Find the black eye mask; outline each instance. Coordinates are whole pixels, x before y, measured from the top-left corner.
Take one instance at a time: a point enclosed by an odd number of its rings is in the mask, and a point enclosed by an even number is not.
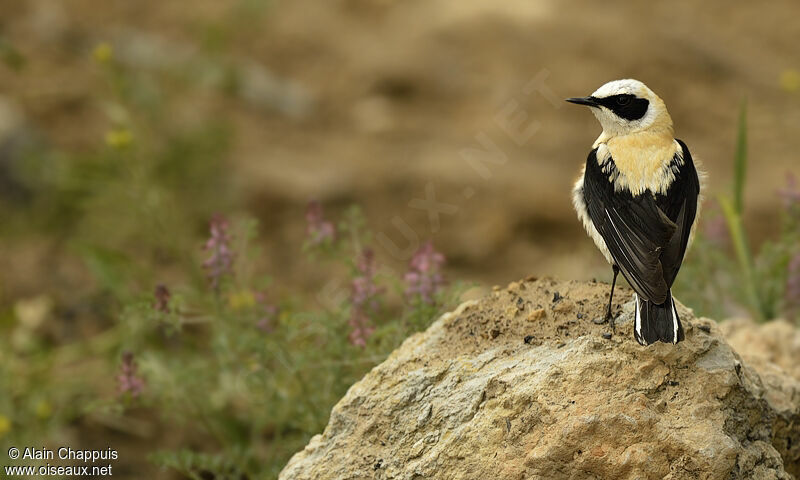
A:
[[[649,104],[648,99],[639,98],[634,95],[626,94],[620,94],[602,98],[595,99],[596,103],[613,111],[618,116],[629,121],[633,121],[643,118],[647,111]]]

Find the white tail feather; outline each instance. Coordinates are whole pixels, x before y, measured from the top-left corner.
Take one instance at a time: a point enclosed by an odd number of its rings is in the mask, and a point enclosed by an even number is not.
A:
[[[642,324],[640,307],[639,306],[639,299],[638,294],[634,294],[635,300],[635,335],[637,340],[640,344],[643,343],[641,331]]]
[[[679,332],[679,323],[677,310],[675,304],[674,298],[671,298],[672,306],[672,310],[671,308],[672,313],[673,331],[673,344],[677,344],[679,337],[678,330]],[[671,297],[671,291],[670,294]]]

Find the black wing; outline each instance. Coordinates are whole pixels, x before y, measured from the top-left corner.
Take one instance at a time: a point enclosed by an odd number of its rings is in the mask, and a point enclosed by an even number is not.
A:
[[[690,153],[684,142],[677,140],[683,152],[683,164],[681,164],[675,158],[670,166],[675,177],[666,194],[656,196],[656,205],[676,224],[677,229],[670,242],[665,249],[661,260],[665,274],[665,279],[668,285],[672,285],[679,270],[686,251],[697,211],[697,205],[700,188],[698,175]]]
[[[675,181],[666,195],[656,197],[648,192],[634,197],[630,192],[615,192],[611,179],[614,173],[613,159],[609,158],[601,167],[596,160],[596,149],[589,154],[584,179],[584,198],[588,213],[595,227],[604,239],[613,259],[635,291],[645,300],[660,304],[665,301],[683,258],[696,211],[697,194],[691,195],[692,186],[699,188],[696,172],[686,149],[681,142],[685,157],[683,166],[674,158],[671,167],[678,171]]]

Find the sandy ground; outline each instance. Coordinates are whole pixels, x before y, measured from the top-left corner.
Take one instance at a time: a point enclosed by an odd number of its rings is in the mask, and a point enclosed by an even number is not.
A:
[[[800,4],[791,0],[762,4],[716,0],[700,3],[688,1],[649,3],[570,1],[388,0],[285,0],[272,2],[261,10],[255,26],[224,32],[230,42],[222,54],[231,61],[257,65],[274,76],[278,98],[259,103],[255,98],[234,98],[202,86],[172,96],[170,112],[175,121],[189,124],[197,117],[222,114],[238,128],[229,164],[245,204],[262,220],[271,270],[287,284],[309,287],[319,281],[299,266],[297,251],[302,237],[304,204],[317,197],[335,213],[351,203],[362,203],[377,233],[379,256],[392,266],[402,268],[417,242],[430,237],[449,258],[450,276],[500,284],[530,274],[580,279],[611,276],[602,258],[582,232],[571,208],[568,191],[600,127],[589,113],[560,99],[589,93],[608,80],[627,77],[642,79],[665,99],[676,125],[676,135],[686,141],[708,172],[708,195],[722,191],[730,183],[737,113],[742,99],[748,98],[752,165],[747,193],[749,226],[757,238],[775,229],[777,194],[789,169],[798,174],[800,92],[781,87],[780,76],[800,66],[796,40],[800,37]],[[100,139],[110,123],[92,96],[101,83],[87,53],[98,41],[107,40],[130,62],[141,61],[141,70],[158,69],[159,61],[190,55],[203,28],[213,31],[232,17],[228,8],[213,0],[197,0],[189,10],[184,2],[112,2],[35,0],[0,4],[3,32],[29,59],[23,75],[0,75],[0,93],[19,105],[26,118],[58,146],[83,150]],[[160,47],[136,60],[135,46],[155,40]],[[482,149],[477,166],[464,159]],[[438,214],[420,208],[425,198]]]

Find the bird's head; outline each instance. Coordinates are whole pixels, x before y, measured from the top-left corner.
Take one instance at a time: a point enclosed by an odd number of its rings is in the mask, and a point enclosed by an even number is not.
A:
[[[632,79],[625,79],[607,82],[588,97],[568,98],[568,102],[591,107],[592,111],[601,124],[605,135],[609,137],[625,135],[642,131],[667,130],[672,130],[672,121],[662,100],[642,82]]]

